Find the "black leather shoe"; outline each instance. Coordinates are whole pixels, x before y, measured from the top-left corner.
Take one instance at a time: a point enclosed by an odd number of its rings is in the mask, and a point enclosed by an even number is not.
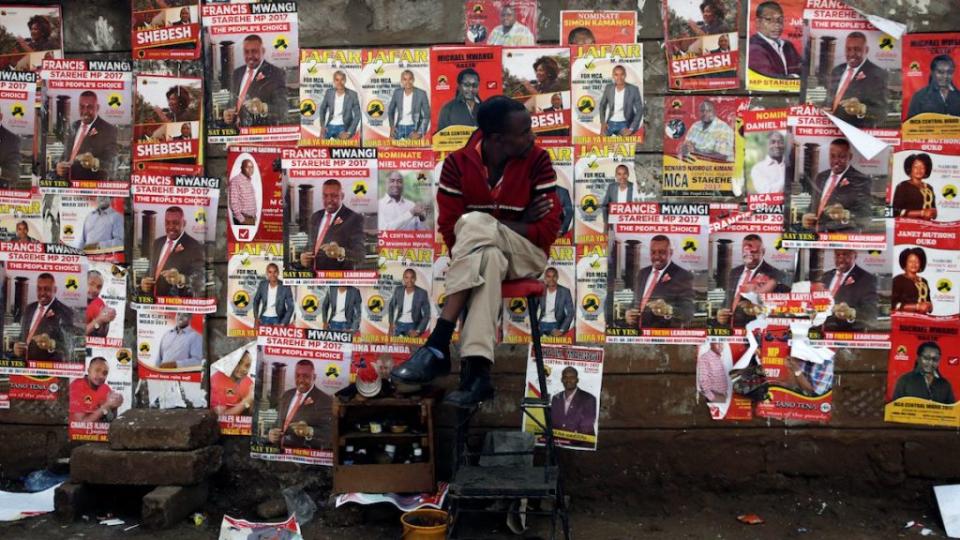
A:
[[[487,373],[476,377],[469,381],[464,381],[463,387],[467,389],[456,390],[445,396],[444,403],[459,408],[471,408],[484,401],[492,399],[495,394],[495,390],[492,384],[491,378]]]
[[[450,373],[451,367],[449,358],[439,358],[426,347],[420,347],[408,360],[391,371],[391,378],[401,383],[410,384],[427,384],[431,382],[437,377]]]

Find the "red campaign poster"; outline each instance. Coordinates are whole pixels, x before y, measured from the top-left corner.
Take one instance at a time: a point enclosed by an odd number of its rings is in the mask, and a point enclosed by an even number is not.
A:
[[[616,11],[562,10],[560,14],[560,42],[570,45],[611,44],[629,44],[636,43],[637,29],[637,11]]]
[[[19,6],[4,3],[0,5],[6,37],[0,45],[0,69],[5,70],[25,71],[38,70],[43,60],[63,57],[63,34],[61,10],[60,5],[38,6]]]
[[[503,94],[523,104],[531,114],[532,128],[541,144],[563,144],[569,142],[571,121],[571,92],[570,49],[565,47],[548,48],[544,47],[503,48]]]
[[[740,53],[738,49],[738,25],[740,4],[738,0],[662,0],[662,14],[666,43],[667,67],[669,81],[668,88],[672,91],[700,91],[738,88],[740,83],[737,75]]]
[[[37,74],[33,72],[0,71],[0,127],[4,134],[2,158],[0,162],[0,203],[19,205],[28,204],[36,189],[32,165],[34,161],[34,152],[40,138],[37,131],[38,108],[34,106],[38,95]]]
[[[775,2],[764,0],[749,0],[747,15],[747,58],[746,82],[748,90],[776,92],[799,92],[801,83],[803,44],[803,11],[807,0],[779,0]]]
[[[707,196],[714,195],[729,196],[734,194],[735,159],[737,154],[735,131],[738,112],[747,105],[748,99],[735,97],[665,96],[662,194],[670,196]]]
[[[760,361],[770,386],[766,398],[756,406],[757,416],[785,420],[813,421],[826,423],[830,420],[832,409],[832,392],[834,380],[834,361],[832,353],[819,363],[798,358],[792,354],[790,326],[771,323],[761,332],[759,354]],[[794,306],[786,305],[788,309]]]
[[[137,60],[162,60],[166,59],[191,60],[200,58],[200,0],[193,0],[170,2],[163,0],[134,0],[132,4],[131,29],[131,41],[133,49],[133,58]]]
[[[431,91],[432,124],[434,131],[433,146],[434,150],[443,152],[456,150],[464,145],[476,127],[477,105],[484,99],[502,93],[502,63],[500,48],[495,46],[479,47],[445,46],[431,48]]]
[[[884,414],[884,421],[952,427],[960,427],[960,407],[956,396],[960,390],[960,327],[955,318],[934,317],[912,314],[895,314],[892,324],[892,346],[890,352]]]
[[[697,391],[700,397],[705,400],[712,419],[726,421],[749,420],[753,418],[753,402],[749,397],[735,392],[733,382],[750,364],[755,352],[747,348],[746,344],[717,341],[711,337],[697,347],[696,368]]]
[[[956,68],[960,61],[960,32],[931,34],[908,34],[904,36],[902,55],[902,86],[903,98],[902,117],[903,121],[902,136],[904,141],[920,141],[932,144],[960,143],[960,80]],[[928,150],[940,150],[931,146]]]
[[[184,165],[188,166],[202,164],[203,160],[201,119],[203,112],[203,80],[198,77],[177,77],[158,75],[137,75],[134,87],[134,128],[133,161],[136,170],[145,170],[145,164],[153,173],[173,170],[168,164]],[[200,167],[195,167],[196,172],[200,172]]]
[[[737,157],[743,160],[738,168],[742,171],[743,184],[736,190],[743,195],[750,210],[759,213],[774,213],[782,215],[786,177],[787,148],[787,126],[788,108],[778,109],[742,110],[739,117],[740,125],[737,135],[742,139]]]
[[[227,163],[227,229],[228,253],[233,254],[244,244],[257,243],[280,243],[283,239],[283,203],[281,181],[281,148],[268,146],[235,145],[228,148]]]
[[[9,401],[54,401],[58,399],[58,393],[66,388],[67,378],[55,377],[46,377],[23,375],[10,375],[9,378],[10,389],[8,395]]]
[[[537,23],[537,0],[467,0],[465,4],[465,26],[466,32],[465,41],[467,45],[529,46],[536,45]]]

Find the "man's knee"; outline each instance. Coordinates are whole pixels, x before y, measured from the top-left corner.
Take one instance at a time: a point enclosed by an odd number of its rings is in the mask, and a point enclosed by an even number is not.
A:
[[[465,228],[469,231],[474,232],[487,227],[496,223],[496,219],[488,213],[474,211],[463,214],[457,221],[455,225],[455,233],[460,237],[460,231]]]

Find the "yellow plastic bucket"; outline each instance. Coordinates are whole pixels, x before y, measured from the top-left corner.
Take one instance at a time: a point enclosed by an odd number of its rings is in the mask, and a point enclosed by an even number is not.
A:
[[[404,513],[401,517],[401,521],[403,528],[402,540],[445,540],[448,523],[448,515],[445,511],[433,509],[422,509]]]

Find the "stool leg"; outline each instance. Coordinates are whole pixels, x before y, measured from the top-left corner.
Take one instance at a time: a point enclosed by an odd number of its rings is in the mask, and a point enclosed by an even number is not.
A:
[[[531,330],[531,338],[537,369],[539,390],[542,399],[549,399],[547,388],[541,340],[541,334],[538,320],[536,315],[539,307],[540,297],[532,296],[527,298]],[[544,416],[544,435],[548,458],[548,465],[556,465],[554,446],[552,418],[550,407],[543,408]]]

